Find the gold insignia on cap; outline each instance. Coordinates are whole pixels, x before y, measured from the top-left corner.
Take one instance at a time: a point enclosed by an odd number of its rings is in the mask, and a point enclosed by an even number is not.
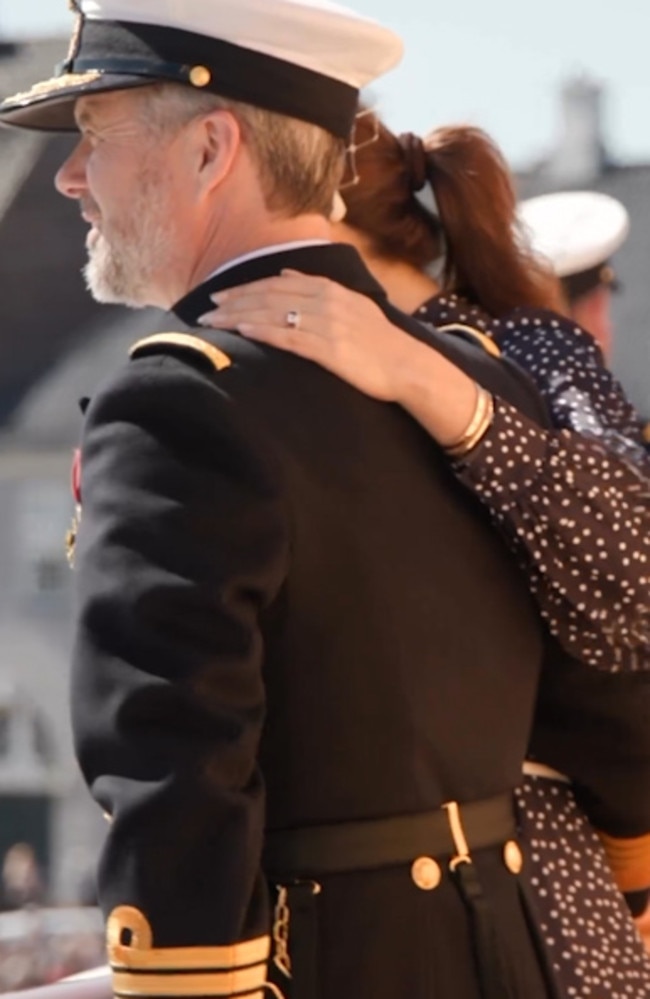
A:
[[[189,81],[194,87],[201,88],[206,87],[211,82],[212,74],[208,68],[202,65],[197,65],[192,67],[189,73]]]
[[[129,357],[135,357],[141,352],[151,347],[168,345],[200,353],[207,358],[217,371],[221,371],[231,365],[231,360],[225,353],[202,338],[186,333],[175,332],[154,334],[137,342],[130,348]]]
[[[15,104],[19,105],[35,98],[47,96],[65,88],[71,88],[95,81],[103,75],[100,70],[89,70],[82,73],[67,73],[36,84],[28,91],[20,92],[5,99],[3,105]]]

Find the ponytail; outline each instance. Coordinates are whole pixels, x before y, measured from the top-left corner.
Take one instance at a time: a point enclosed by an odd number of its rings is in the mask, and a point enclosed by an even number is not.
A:
[[[496,318],[518,306],[541,308],[557,308],[559,301],[556,280],[525,244],[518,227],[514,186],[508,166],[499,149],[483,131],[469,126],[441,127],[429,135],[423,143],[428,167],[427,176],[434,192],[440,220],[447,244],[442,282],[445,289],[457,291],[478,304]]]
[[[465,126],[438,128],[423,141],[409,133],[396,138],[384,125],[366,114],[357,118],[355,164],[358,181],[342,191],[347,208],[346,223],[367,236],[374,252],[385,258],[399,260],[425,271],[436,261],[443,261],[441,282],[443,290],[460,292],[496,318],[516,307],[557,308],[560,303],[558,286],[554,277],[530,251],[518,233],[515,195],[509,168],[497,147],[482,130]]]

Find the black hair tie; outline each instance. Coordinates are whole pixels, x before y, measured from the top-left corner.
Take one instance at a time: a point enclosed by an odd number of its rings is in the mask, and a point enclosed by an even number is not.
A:
[[[412,192],[420,191],[428,181],[428,166],[426,150],[422,138],[410,132],[401,134],[398,138],[399,143],[403,151],[406,165],[409,176],[409,184]]]

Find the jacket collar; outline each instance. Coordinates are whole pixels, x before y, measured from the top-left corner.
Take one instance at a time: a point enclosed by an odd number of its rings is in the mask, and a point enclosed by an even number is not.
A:
[[[210,295],[222,290],[279,274],[286,267],[309,274],[323,276],[374,299],[385,309],[387,302],[384,290],[372,277],[366,268],[356,250],[346,244],[328,243],[275,252],[243,261],[218,273],[193,290],[174,305],[172,310],[175,315],[190,327],[195,327],[200,316],[215,308]]]

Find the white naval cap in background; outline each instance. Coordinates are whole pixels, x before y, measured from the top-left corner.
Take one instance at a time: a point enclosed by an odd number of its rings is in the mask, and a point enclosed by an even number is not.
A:
[[[617,281],[608,260],[624,242],[629,231],[629,215],[624,206],[616,199],[608,195],[591,191],[564,191],[535,197],[519,203],[518,213],[523,232],[535,253],[548,261],[556,275],[561,279],[570,298],[574,298],[602,284],[615,287]]]

